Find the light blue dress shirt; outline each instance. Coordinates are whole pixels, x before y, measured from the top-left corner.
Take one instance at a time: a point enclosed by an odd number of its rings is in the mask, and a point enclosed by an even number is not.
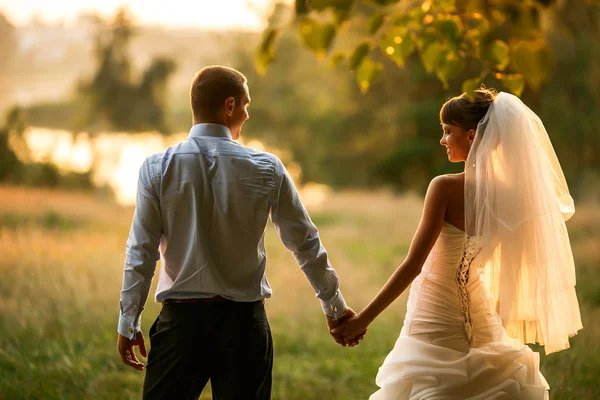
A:
[[[120,303],[119,334],[132,339],[140,328],[140,316],[147,298],[158,258],[161,264],[155,300],[159,302],[169,299],[206,298],[218,295],[237,302],[251,302],[270,297],[272,292],[265,273],[267,258],[264,244],[265,230],[269,214],[285,247],[291,251],[316,293],[327,316],[337,319],[346,311],[346,305],[339,288],[338,278],[328,259],[327,253],[320,240],[318,231],[300,200],[293,182],[281,161],[274,155],[243,146],[233,141],[227,126],[216,124],[198,124],[193,126],[186,141],[146,158],[140,169],[135,212],[126,248],[126,257]]]

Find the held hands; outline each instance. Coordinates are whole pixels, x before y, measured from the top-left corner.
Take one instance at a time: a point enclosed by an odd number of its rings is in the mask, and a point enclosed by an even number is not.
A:
[[[360,314],[355,314],[345,319],[335,328],[331,332],[332,336],[335,335],[342,338],[344,340],[352,347],[358,344],[363,338],[367,331],[367,328],[369,324]]]
[[[346,312],[339,318],[337,320],[333,320],[327,317],[327,324],[331,335],[337,343],[345,347],[348,346],[353,347],[359,344],[359,343],[364,337],[367,331],[367,326],[365,325],[363,329],[359,331],[356,329],[360,326],[353,323],[352,332],[346,330],[346,324],[351,321],[359,318],[354,311],[349,307]]]
[[[140,353],[143,357],[147,357],[147,352],[145,346],[144,338],[142,333],[140,330],[133,339],[129,339],[119,334],[118,337],[118,351],[124,364],[141,371],[145,366],[137,359],[134,348],[135,346],[139,346]]]

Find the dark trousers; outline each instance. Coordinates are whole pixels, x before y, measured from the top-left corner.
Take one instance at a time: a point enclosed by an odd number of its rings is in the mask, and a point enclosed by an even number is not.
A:
[[[211,381],[213,400],[270,400],[272,379],[273,351],[271,334],[263,302],[246,303],[224,302],[205,304],[165,304],[150,331],[150,340],[151,348],[149,352],[143,391],[143,399],[151,400],[158,399],[197,399],[209,380]]]

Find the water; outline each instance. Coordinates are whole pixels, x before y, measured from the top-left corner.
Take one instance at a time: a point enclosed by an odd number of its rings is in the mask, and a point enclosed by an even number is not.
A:
[[[118,202],[124,205],[135,204],[139,168],[146,157],[185,140],[188,132],[165,136],[155,133],[143,133],[109,132],[92,135],[81,133],[75,136],[69,131],[34,127],[30,127],[24,134],[29,153],[20,152],[19,157],[30,162],[51,162],[64,172],[92,173],[92,183],[98,187],[107,185],[112,189]],[[239,140],[243,144],[258,149],[275,153],[283,162],[296,182],[301,176],[300,167],[292,161],[286,152],[271,148],[256,140],[247,141]],[[312,184],[301,187],[303,201],[308,206],[317,207],[325,200],[330,190],[327,186]]]

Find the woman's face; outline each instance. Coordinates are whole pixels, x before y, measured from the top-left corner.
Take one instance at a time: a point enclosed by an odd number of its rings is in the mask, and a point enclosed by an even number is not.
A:
[[[475,130],[472,129],[468,131],[458,126],[443,123],[441,124],[443,132],[440,144],[446,148],[447,154],[449,161],[454,163],[464,161],[466,160],[470,147],[475,135]]]

